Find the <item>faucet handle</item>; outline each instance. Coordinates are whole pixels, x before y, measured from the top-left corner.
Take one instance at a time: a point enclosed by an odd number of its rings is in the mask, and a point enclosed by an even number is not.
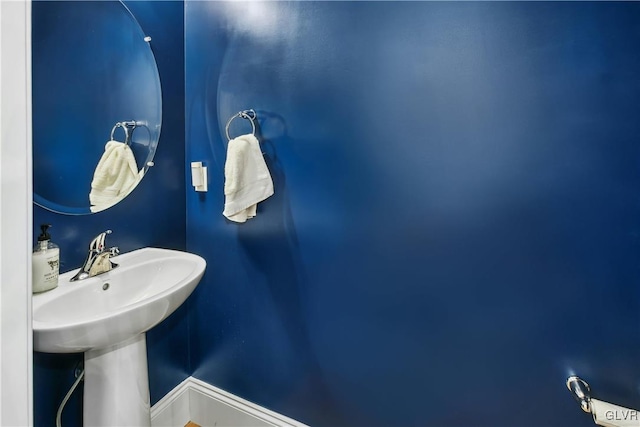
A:
[[[119,248],[117,247],[113,247],[109,249],[110,256],[115,256],[119,254],[120,252]]]

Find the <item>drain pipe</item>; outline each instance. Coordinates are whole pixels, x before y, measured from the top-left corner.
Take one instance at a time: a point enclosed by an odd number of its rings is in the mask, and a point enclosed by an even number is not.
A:
[[[57,412],[56,419],[56,427],[61,427],[61,418],[62,412],[68,400],[79,383],[83,379],[84,375],[84,368],[78,375],[75,381],[67,393],[62,402]]]

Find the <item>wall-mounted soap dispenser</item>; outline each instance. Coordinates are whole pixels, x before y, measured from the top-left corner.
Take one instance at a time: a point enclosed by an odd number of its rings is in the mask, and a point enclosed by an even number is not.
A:
[[[41,224],[41,233],[32,255],[32,271],[33,293],[37,293],[47,291],[58,287],[59,265],[59,250],[58,246],[51,242],[51,237],[48,232],[49,224]]]

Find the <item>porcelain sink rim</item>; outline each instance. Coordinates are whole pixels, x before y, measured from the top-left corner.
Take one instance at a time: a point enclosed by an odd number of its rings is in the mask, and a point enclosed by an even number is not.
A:
[[[148,247],[139,249],[118,255],[112,259],[120,265],[116,270],[78,282],[70,282],[69,280],[79,269],[73,270],[60,275],[58,287],[53,290],[33,295],[32,320],[34,333],[61,330],[81,326],[90,326],[91,324],[103,322],[107,319],[123,316],[142,308],[171,294],[185,286],[200,275],[206,266],[206,261],[201,257],[192,253],[177,250]],[[151,255],[150,258],[143,260],[141,264],[147,264],[156,260],[187,259],[194,261],[195,267],[191,273],[164,290],[132,303],[116,309],[105,311],[93,317],[80,319],[74,321],[36,320],[36,311],[46,304],[51,303],[79,289],[98,284],[102,284],[122,272],[135,268],[136,264],[126,265],[127,261]]]

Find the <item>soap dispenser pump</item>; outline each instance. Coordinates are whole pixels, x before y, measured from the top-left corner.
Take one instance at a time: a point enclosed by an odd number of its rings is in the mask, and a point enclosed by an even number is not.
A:
[[[33,293],[37,293],[47,291],[53,289],[58,286],[59,266],[59,250],[58,246],[51,242],[51,237],[47,230],[52,226],[48,224],[41,224],[41,234],[40,234],[32,255],[32,273]]]

